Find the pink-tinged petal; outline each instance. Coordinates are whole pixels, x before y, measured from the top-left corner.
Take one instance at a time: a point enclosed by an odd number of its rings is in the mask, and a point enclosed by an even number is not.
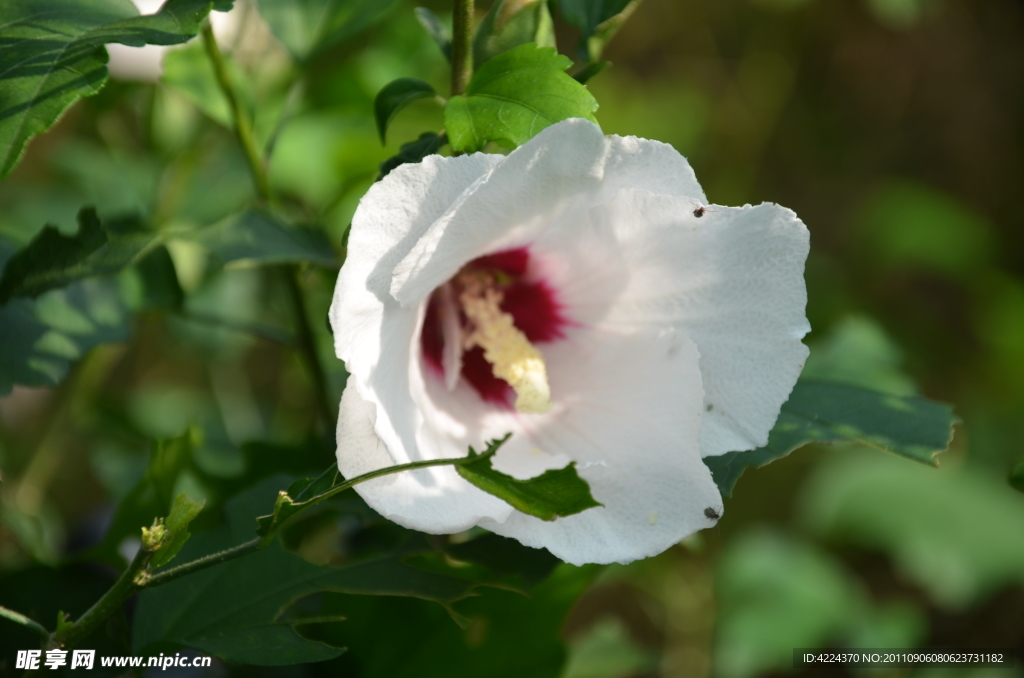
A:
[[[627,191],[591,211],[597,230],[612,233],[629,274],[628,283],[599,325],[607,328],[673,326],[692,339],[698,347],[705,395],[701,443],[703,457],[766,445],[768,434],[801,371],[809,350],[800,341],[810,329],[805,314],[807,296],[802,272],[809,248],[809,231],[792,211],[774,204],[738,207],[711,206],[698,218],[689,200],[639,191]]]
[[[605,505],[548,523],[515,511],[504,522],[492,519],[480,523],[483,527],[531,546],[546,548],[563,560],[573,564],[627,562],[657,554],[694,532],[716,524],[706,510],[722,515],[722,499],[707,467],[700,461],[699,444],[703,394],[697,348],[686,337],[673,331],[646,330],[622,334],[576,329],[564,340],[543,348],[553,392],[559,394],[555,411],[537,419],[522,417],[523,434],[516,435],[498,452],[496,466],[515,464],[513,457],[533,448],[553,457],[563,456],[576,461],[579,474],[590,484],[593,496]]]
[[[597,125],[578,118],[551,125],[505,158],[486,178],[473,187],[463,199],[433,224],[395,267],[390,291],[405,307],[420,302],[468,262],[485,254],[527,246],[555,223],[584,223],[588,207],[610,199],[622,189],[637,188],[704,201],[703,193],[688,162],[669,145],[633,137],[604,136]]]
[[[361,201],[351,228],[348,257],[339,275],[330,314],[336,352],[351,374],[348,389],[356,388],[362,398],[376,406],[375,431],[391,454],[394,463],[403,463],[426,458],[416,444],[416,434],[423,416],[414,403],[409,374],[420,367],[412,362],[419,354],[419,308],[401,308],[389,293],[392,270],[435,221],[457,202],[467,189],[503,160],[500,156],[477,154],[452,158],[430,156],[420,163],[400,166],[371,188]]]
[[[430,533],[445,534],[462,531],[475,525],[484,519],[503,520],[513,511],[509,505],[469,484],[450,467],[437,467],[396,473],[359,484],[355,489],[371,507],[385,517],[406,527]],[[337,434],[337,455],[340,472],[348,479],[375,470],[400,463],[389,451],[375,432],[375,421],[379,407],[361,398],[357,389],[348,386],[342,396]]]

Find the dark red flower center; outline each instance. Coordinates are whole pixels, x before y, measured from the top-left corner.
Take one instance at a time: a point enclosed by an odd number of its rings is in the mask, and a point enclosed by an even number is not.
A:
[[[541,344],[562,338],[567,321],[551,287],[531,268],[529,251],[525,248],[516,248],[478,258],[468,263],[454,279],[465,273],[477,273],[489,275],[502,295],[500,309],[513,317],[515,325],[532,344]],[[476,346],[463,352],[460,376],[486,401],[511,407],[515,394],[508,383],[494,375],[481,347]],[[434,376],[443,380],[443,357],[445,339],[441,319],[441,295],[436,290],[429,299],[420,340],[425,362]],[[459,312],[460,325],[465,328],[469,321],[460,307]]]

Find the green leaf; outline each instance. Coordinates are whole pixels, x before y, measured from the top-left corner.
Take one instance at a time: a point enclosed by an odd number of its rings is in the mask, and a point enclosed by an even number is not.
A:
[[[340,567],[316,566],[283,549],[278,540],[260,551],[145,591],[140,595],[134,622],[133,645],[138,653],[157,643],[173,643],[243,664],[278,665],[319,661],[340,655],[343,649],[306,639],[295,632],[294,626],[303,620],[289,620],[286,613],[296,601],[313,593],[328,591],[380,596],[411,596],[448,605],[471,594],[474,584],[452,576],[426,571],[406,564],[405,558],[434,551],[420,534],[404,531],[402,542],[381,552],[350,560]],[[218,530],[195,536],[182,551],[192,558],[212,553],[248,540],[252,534],[252,516],[270,502],[282,479],[273,478],[233,499],[226,508],[228,523]]]
[[[558,6],[563,17],[582,31],[580,51],[588,62],[598,61],[604,48],[625,21],[639,5],[640,0],[559,0]]]
[[[96,345],[124,341],[129,335],[128,321],[129,313],[114,282],[109,279],[93,279],[75,283],[64,289],[44,293],[36,299],[15,298],[0,307],[0,395],[10,392],[14,384],[33,386],[54,386],[64,378],[71,364]],[[8,261],[16,246],[0,236],[0,269]]]
[[[545,128],[564,119],[580,117],[596,122],[594,114],[598,104],[589,91],[564,72],[571,64],[571,60],[549,48],[539,48],[531,44],[526,44],[501,54],[482,65],[472,78],[465,95],[452,97],[445,106],[444,119],[451,147],[455,151],[476,152],[492,141],[513,148],[524,143]]]
[[[474,63],[482,64],[497,55],[526,43],[534,43],[542,47],[556,47],[553,21],[546,0],[496,0],[477,28],[474,40]]]
[[[386,176],[401,164],[421,162],[427,156],[438,153],[447,142],[447,137],[443,134],[439,135],[432,132],[425,132],[415,141],[402,144],[399,153],[381,163],[380,168],[379,180]]]
[[[71,104],[81,97],[95,94],[105,83],[107,76],[105,44],[114,42],[134,46],[149,44],[169,45],[182,43],[195,36],[211,7],[224,11],[230,9],[233,0],[169,0],[154,15],[140,16],[130,0],[0,0],[0,10],[4,23],[4,38],[0,54],[0,178],[15,167],[29,139],[49,129]]]
[[[752,451],[730,453],[704,459],[723,495],[729,497],[736,481],[747,467],[765,465],[808,443],[862,442],[927,464],[936,465],[935,455],[947,449],[952,436],[952,427],[958,420],[950,406],[916,397],[904,397],[872,391],[842,384],[801,379],[784,405],[766,446]]]
[[[287,490],[279,493],[274,505],[273,514],[258,517],[256,534],[262,537],[266,537],[274,533],[292,516],[303,510],[309,505],[322,500],[324,494],[328,492],[336,484],[338,477],[338,469],[334,463],[315,479],[303,479],[297,480],[290,485]]]
[[[456,465],[456,470],[461,476],[479,488],[505,501],[518,510],[546,521],[578,513],[590,508],[602,505],[591,496],[588,484],[577,475],[574,462],[561,469],[547,471],[541,475],[527,480],[518,480],[494,469],[491,464],[491,458],[500,446],[507,440],[508,436],[500,440],[491,441],[484,453],[479,455],[470,447],[470,457],[479,457],[477,461]]]
[[[541,584],[532,588],[528,597],[512,591],[487,589],[455,604],[456,610],[472,622],[464,631],[452,623],[438,606],[407,597],[328,596],[321,613],[345,615],[351,623],[329,625],[318,636],[331,643],[346,646],[349,650],[331,665],[333,675],[369,678],[560,678],[567,654],[563,640],[567,614],[603,567],[596,566],[575,567],[561,563]],[[381,629],[387,629],[387,642],[381,642]],[[596,673],[594,677],[626,674]]]
[[[164,56],[161,82],[165,85],[181,94],[211,119],[224,126],[233,129],[234,121],[230,105],[217,79],[205,47],[199,40],[181,48],[168,51]],[[248,110],[252,119],[252,94],[248,79],[242,73],[235,63],[230,53],[224,53],[223,55],[234,90],[239,96],[241,105]]]
[[[144,230],[136,218],[102,222],[92,208],[84,208],[78,214],[79,230],[74,237],[63,236],[54,226],[48,225],[25,247],[9,259],[0,278],[0,303],[5,303],[13,297],[37,296],[41,293],[85,278],[116,273],[140,260],[161,242],[158,233]]]
[[[446,58],[450,60],[451,44],[451,32],[436,14],[426,7],[418,7],[414,10],[417,20],[421,25],[434,40]]]
[[[397,5],[398,0],[258,0],[259,11],[269,25],[273,33],[289,51],[297,61],[303,62],[325,48],[343,41],[355,35],[385,16]]]
[[[154,554],[151,560],[151,567],[159,567],[169,562],[178,553],[188,540],[191,535],[188,531],[188,527],[191,522],[201,512],[206,500],[195,502],[184,493],[180,493],[175,498],[169,514],[163,524],[170,536]]]
[[[181,236],[205,247],[223,263],[236,267],[307,262],[326,267],[338,268],[339,263],[323,232],[287,226],[265,212],[253,209],[227,218],[213,225]]]
[[[377,127],[382,144],[385,143],[387,129],[393,119],[405,106],[418,99],[434,97],[436,93],[432,86],[424,81],[416,78],[401,78],[391,82],[380,90],[375,99],[374,106]]]

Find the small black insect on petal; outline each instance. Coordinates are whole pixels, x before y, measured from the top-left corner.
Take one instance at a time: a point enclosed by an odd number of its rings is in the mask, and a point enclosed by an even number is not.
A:
[[[704,215],[706,211],[706,207],[700,206],[693,210],[693,214],[696,218],[700,218]]]
[[[709,507],[704,510],[704,514],[706,518],[713,520],[718,520],[720,517],[719,513],[712,507]]]

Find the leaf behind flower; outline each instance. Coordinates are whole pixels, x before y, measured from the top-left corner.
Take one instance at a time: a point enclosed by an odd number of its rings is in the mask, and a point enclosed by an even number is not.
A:
[[[705,464],[710,468],[723,496],[730,496],[735,483],[746,468],[763,466],[808,443],[862,442],[937,467],[936,455],[947,449],[952,437],[952,427],[958,420],[950,406],[918,397],[904,397],[832,382],[800,379],[784,405],[766,446],[754,450],[704,458]]]

